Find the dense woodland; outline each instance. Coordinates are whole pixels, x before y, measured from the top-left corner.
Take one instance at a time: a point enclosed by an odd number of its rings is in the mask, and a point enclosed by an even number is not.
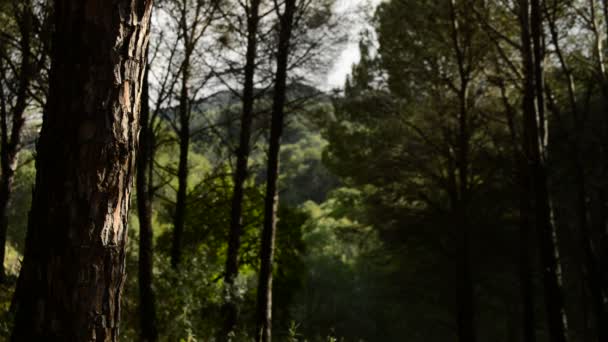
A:
[[[377,5],[363,2],[343,12],[341,0],[0,0],[0,259],[0,341],[154,341],[419,342],[608,342],[608,0],[386,0]],[[360,58],[339,89],[328,90],[325,79],[348,42],[358,41]]]

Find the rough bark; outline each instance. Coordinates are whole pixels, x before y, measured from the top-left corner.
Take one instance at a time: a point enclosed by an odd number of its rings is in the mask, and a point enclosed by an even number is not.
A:
[[[148,71],[146,70],[142,87],[141,106],[139,146],[139,154],[137,158],[137,176],[136,180],[137,204],[139,223],[139,271],[138,275],[140,300],[139,304],[140,326],[140,342],[155,342],[158,337],[156,323],[155,297],[152,286],[153,278],[153,246],[152,213],[152,195],[149,184],[152,180],[148,178],[148,169],[151,165],[151,142],[152,128],[150,123]]]
[[[242,213],[244,194],[244,185],[248,175],[248,164],[255,95],[254,90],[254,80],[256,67],[257,47],[257,34],[259,22],[259,14],[260,0],[252,0],[248,9],[247,26],[247,41],[246,62],[244,72],[244,84],[242,98],[242,108],[239,144],[236,154],[236,166],[231,206],[227,255],[224,279],[225,292],[224,319],[224,332],[226,336],[235,329],[238,318],[238,309],[234,300],[234,286],[235,280],[238,275],[239,261],[238,255],[240,250],[242,230]]]
[[[94,0],[55,0],[54,5],[55,25],[49,95],[37,150],[37,174],[30,215],[23,266],[18,283],[15,324],[12,336],[12,341],[117,341],[119,335],[120,301],[125,275],[125,254],[129,200],[134,171],[139,129],[140,95],[145,66],[145,53],[148,42],[148,30],[152,0],[116,0],[109,2]]]
[[[534,194],[535,204],[535,223],[537,231],[542,267],[543,284],[550,341],[555,342],[567,342],[567,326],[561,280],[561,269],[558,258],[558,250],[555,228],[553,224],[547,182],[547,174],[544,153],[544,145],[546,140],[544,107],[542,35],[542,21],[539,0],[521,0],[522,52],[525,72],[524,97],[524,124],[526,156]]]
[[[21,57],[18,81],[19,82],[15,104],[10,113],[7,111],[6,100],[2,93],[1,124],[1,128],[0,167],[1,171],[0,178],[0,283],[5,280],[5,272],[4,263],[8,224],[8,208],[12,192],[12,188],[15,174],[18,162],[18,154],[21,148],[21,137],[25,121],[25,112],[27,105],[27,93],[32,76],[32,65],[30,55],[30,51],[32,27],[32,19],[31,6],[29,2],[25,1],[23,5],[23,11],[19,20],[20,42]],[[10,115],[11,124],[9,134],[8,116]]]
[[[280,27],[279,42],[277,54],[277,67],[275,77],[269,146],[266,189],[264,208],[264,222],[261,241],[261,265],[258,284],[257,295],[256,322],[256,341],[261,342],[270,342],[272,338],[272,296],[273,264],[277,218],[277,210],[279,203],[279,197],[277,188],[279,172],[279,159],[284,120],[284,109],[286,101],[286,88],[290,43],[296,6],[296,0],[286,0],[284,13],[280,15]]]

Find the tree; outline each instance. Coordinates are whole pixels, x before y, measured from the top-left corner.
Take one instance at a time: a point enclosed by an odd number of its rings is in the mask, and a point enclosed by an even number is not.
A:
[[[247,39],[242,96],[242,110],[240,122],[239,144],[236,153],[236,167],[234,175],[234,180],[230,219],[227,254],[224,279],[226,301],[224,309],[225,318],[224,331],[226,336],[235,329],[238,317],[238,309],[234,300],[234,285],[239,272],[239,253],[242,231],[242,212],[245,182],[248,176],[248,163],[250,151],[251,136],[254,108],[255,95],[254,91],[258,38],[258,27],[260,20],[260,0],[251,0],[241,4],[246,14],[246,33]]]
[[[272,296],[273,264],[277,218],[277,211],[279,203],[277,186],[279,173],[279,157],[284,120],[284,108],[286,101],[287,74],[290,51],[290,43],[294,18],[296,10],[296,0],[285,0],[283,13],[280,12],[280,8],[276,8],[280,26],[276,62],[277,66],[275,80],[273,99],[267,168],[266,187],[264,206],[264,221],[261,241],[261,264],[259,276],[257,295],[256,330],[256,340],[260,342],[270,342],[272,338]]]
[[[562,74],[553,81],[555,87],[545,87],[548,109],[556,120],[556,126],[563,132],[567,153],[570,157],[569,168],[571,168],[575,186],[575,214],[582,257],[579,263],[588,289],[595,318],[597,341],[604,341],[608,339],[608,315],[605,308],[604,289],[602,282],[602,274],[593,231],[589,221],[590,211],[588,203],[594,179],[588,175],[593,172],[593,167],[586,167],[585,163],[587,139],[585,139],[586,129],[593,116],[588,102],[595,86],[583,78],[596,78],[603,84],[606,76],[601,38],[595,1],[588,1],[583,4],[582,8],[576,8],[577,4],[556,2],[549,4],[545,3],[542,10],[549,33],[549,41],[557,61],[556,72]],[[580,68],[583,80],[577,81],[575,77],[577,66],[570,62],[571,58],[567,52],[568,46],[559,35],[565,22],[571,19],[574,12],[581,20],[592,39],[592,46],[587,49],[593,53],[589,63],[592,67],[591,76],[584,73],[585,68]],[[599,86],[604,96],[608,95],[604,85]],[[565,98],[564,105],[557,105],[557,99]],[[574,49],[575,54],[580,52]]]
[[[196,1],[192,3],[187,0],[172,0],[167,2],[170,6],[166,13],[173,19],[177,32],[177,41],[181,42],[182,59],[176,72],[180,75],[181,82],[178,97],[177,119],[173,126],[178,136],[179,148],[179,160],[177,170],[178,183],[173,221],[174,228],[171,255],[171,263],[173,268],[177,270],[181,261],[183,233],[187,205],[186,201],[188,188],[188,156],[190,145],[191,132],[190,125],[192,110],[191,106],[201,90],[211,78],[210,74],[204,76],[200,85],[194,85],[193,81],[197,75],[193,75],[194,64],[198,52],[199,44],[203,39],[215,18],[214,14],[218,8],[218,2],[214,0],[206,1]]]
[[[544,85],[541,6],[539,0],[521,0],[519,4],[520,8],[521,41],[522,45],[522,57],[524,65],[523,136],[523,142],[535,204],[534,214],[542,266],[542,274],[549,333],[552,342],[567,342],[567,322],[561,285],[561,269],[557,256],[556,232],[552,220],[552,215],[547,184],[547,177],[545,161],[546,153]]]
[[[152,0],[120,0],[110,6],[94,1],[63,0],[55,2],[54,13],[56,24],[53,39],[49,98],[44,115],[36,163],[37,171],[23,264],[16,292],[16,313],[12,341],[38,340],[117,341],[122,286],[125,276],[125,254],[128,211],[132,180],[135,170],[135,153],[138,143],[140,104]]]
[[[140,296],[139,311],[141,328],[140,333],[141,341],[148,342],[153,342],[157,340],[155,297],[152,286],[153,276],[153,241],[152,218],[152,196],[154,191],[151,171],[153,160],[153,121],[150,117],[148,68],[146,69],[142,86],[139,145],[139,153],[137,157],[137,173],[136,178],[137,206],[139,221],[139,263],[138,276]]]
[[[19,45],[20,65],[14,80],[8,79],[5,65],[5,61],[10,61],[10,49],[5,50],[0,58],[0,125],[1,131],[0,166],[1,170],[0,181],[0,283],[4,281],[5,274],[4,263],[8,224],[8,217],[7,212],[12,192],[12,187],[18,160],[18,154],[22,146],[22,133],[26,120],[25,114],[28,104],[30,82],[33,77],[34,67],[31,56],[33,29],[33,17],[32,6],[29,1],[24,1],[21,5],[13,4],[19,35]],[[6,99],[6,89],[10,81],[17,82],[17,86],[14,103]],[[9,108],[8,103],[13,104]]]

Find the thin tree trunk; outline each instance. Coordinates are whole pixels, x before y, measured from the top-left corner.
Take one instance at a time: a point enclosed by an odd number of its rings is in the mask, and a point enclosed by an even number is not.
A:
[[[470,247],[470,238],[468,232],[462,232],[461,240],[461,249],[458,256],[459,262],[458,269],[459,273],[458,298],[458,334],[460,342],[471,341],[476,341],[474,302],[474,286],[472,277]],[[460,212],[458,215],[462,215]],[[465,227],[463,229],[469,229]]]
[[[587,281],[585,282],[591,296],[592,308],[595,317],[597,341],[600,342],[608,341],[608,317],[605,310],[601,271],[593,248],[591,234],[587,217],[587,193],[584,173],[580,161],[576,161],[575,169],[576,167],[577,203],[577,216],[578,216],[584,260],[584,273]]]
[[[54,6],[55,25],[49,95],[38,146],[36,184],[33,196],[22,269],[18,283],[15,324],[11,341],[117,341],[119,336],[120,300],[125,277],[125,263],[128,214],[131,187],[135,169],[135,156],[138,142],[140,98],[152,0],[117,0],[109,4],[93,0],[55,0]]]
[[[539,0],[521,0],[522,51],[524,62],[525,73],[524,96],[524,124],[526,153],[535,201],[535,221],[537,232],[543,272],[543,283],[550,341],[555,342],[567,342],[567,325],[561,281],[561,267],[558,260],[558,249],[555,228],[553,224],[547,184],[546,166],[544,160],[544,146],[546,139],[544,108],[544,93],[542,61],[542,21]],[[536,109],[533,105],[536,98]]]
[[[603,297],[605,302],[608,291],[608,234],[606,222],[606,211],[604,190],[601,188],[594,191],[594,193],[591,210],[593,231],[593,235],[599,236],[598,251],[599,256],[598,267],[603,270],[600,274],[601,280]]]
[[[608,319],[604,306],[601,279],[601,273],[594,250],[587,217],[588,212],[587,203],[587,189],[583,162],[580,157],[582,152],[581,142],[584,132],[584,120],[576,114],[579,113],[577,104],[575,84],[573,75],[562,52],[559,42],[558,28],[553,20],[549,20],[549,27],[554,47],[564,75],[567,80],[568,99],[572,116],[575,123],[575,136],[570,143],[571,158],[574,163],[576,191],[576,210],[581,238],[581,243],[584,257],[582,263],[582,268],[587,279],[586,284],[591,296],[593,311],[596,321],[596,331],[598,341],[608,341]],[[601,43],[597,43],[598,64],[600,63],[599,72],[604,81],[606,75],[603,69]],[[593,20],[595,26],[595,8],[593,2],[590,2]]]
[[[182,81],[180,97],[179,110],[180,129],[179,134],[179,159],[177,176],[178,178],[178,186],[174,218],[174,231],[172,248],[171,253],[171,264],[174,269],[178,269],[182,255],[182,244],[186,210],[186,200],[188,181],[188,158],[190,139],[190,114],[188,88],[188,82],[190,78],[190,51],[188,46],[186,46],[186,54],[182,68]]]
[[[279,200],[277,188],[279,172],[279,158],[284,121],[284,108],[286,100],[286,88],[290,43],[294,16],[296,8],[296,0],[286,0],[284,12],[280,17],[280,32],[277,56],[277,66],[273,99],[272,117],[267,168],[267,179],[264,212],[264,222],[260,255],[261,261],[257,294],[256,327],[256,341],[261,342],[270,342],[272,338],[272,298],[273,262],[277,219],[277,209],[279,205]]]
[[[518,135],[516,129],[516,123],[515,111],[509,102],[504,85],[501,85],[501,94],[506,110],[506,116],[513,149],[513,162],[516,168],[516,181],[519,188],[519,272],[521,303],[522,334],[524,342],[536,342],[535,323],[535,312],[534,289],[532,274],[533,264],[533,259],[531,256],[531,234],[533,227],[531,223],[532,209],[532,205],[531,200],[532,192],[527,161],[522,148],[521,139]],[[534,105],[530,102],[531,98],[524,96],[524,106]]]
[[[247,21],[247,41],[246,62],[244,72],[244,85],[242,99],[242,111],[239,144],[236,154],[237,159],[231,206],[227,255],[224,278],[225,294],[225,304],[223,309],[224,317],[224,339],[231,332],[235,330],[238,318],[238,310],[235,300],[235,280],[238,276],[239,260],[238,256],[241,244],[242,226],[242,211],[244,195],[244,184],[248,176],[248,162],[250,150],[250,144],[254,102],[254,79],[256,66],[257,48],[257,33],[258,29],[260,0],[251,0]]]
[[[530,180],[526,169],[525,160],[520,159],[520,199],[519,248],[520,255],[519,264],[520,290],[522,301],[522,314],[523,342],[536,342],[535,323],[535,316],[534,289],[532,277],[532,260],[530,252],[531,246],[531,238],[530,234],[532,230],[530,219],[532,211],[530,200],[531,193],[530,184]]]
[[[27,106],[27,93],[32,75],[32,66],[30,60],[30,48],[31,42],[32,20],[31,5],[28,0],[23,5],[22,17],[19,24],[21,37],[20,41],[21,59],[19,75],[19,81],[16,102],[11,114],[11,121],[10,136],[7,120],[8,114],[6,106],[6,100],[2,93],[1,124],[2,127],[0,165],[1,172],[0,179],[0,283],[4,282],[6,274],[4,264],[8,224],[8,208],[12,192],[12,187],[18,162],[18,154],[21,148],[21,137],[25,121],[25,110]]]
[[[471,72],[466,60],[466,48],[461,41],[461,24],[458,19],[458,13],[455,0],[449,0],[449,6],[451,25],[451,39],[458,69],[459,87],[457,95],[459,103],[457,141],[457,156],[456,165],[458,173],[458,192],[456,202],[454,206],[454,214],[459,230],[459,248],[457,260],[458,277],[457,296],[458,307],[457,312],[458,334],[460,342],[473,342],[477,340],[475,324],[475,306],[474,285],[471,265],[470,226],[468,218],[469,186],[469,161],[470,147],[468,101],[468,90]]]
[[[152,180],[148,178],[148,168],[150,164],[151,153],[151,137],[152,133],[151,128],[149,104],[149,95],[148,72],[146,68],[142,87],[139,148],[139,154],[137,160],[137,176],[136,181],[137,201],[140,231],[139,234],[139,271],[138,275],[140,300],[139,304],[140,326],[140,341],[145,342],[153,342],[157,340],[155,298],[152,286],[153,276],[153,246],[152,213],[151,205],[152,201],[149,184]]]

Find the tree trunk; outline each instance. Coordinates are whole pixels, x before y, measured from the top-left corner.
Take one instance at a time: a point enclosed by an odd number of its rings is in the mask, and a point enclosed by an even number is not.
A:
[[[468,217],[468,204],[470,199],[469,178],[470,174],[469,161],[470,150],[469,117],[468,90],[471,77],[471,71],[467,63],[466,48],[461,41],[461,30],[462,24],[459,20],[455,0],[449,0],[449,9],[451,24],[451,41],[458,69],[459,87],[456,94],[459,104],[459,108],[457,120],[458,124],[456,135],[456,165],[458,177],[457,195],[453,202],[454,217],[457,224],[459,238],[456,267],[459,273],[457,277],[458,281],[457,290],[457,319],[459,342],[473,342],[477,341],[475,322],[475,306],[474,285],[471,264],[471,250],[470,241],[471,229]]]
[[[244,184],[248,176],[248,162],[250,150],[251,127],[253,119],[254,93],[254,79],[256,66],[257,48],[257,35],[259,20],[259,12],[260,0],[251,0],[247,22],[247,40],[246,63],[244,73],[244,85],[242,99],[242,111],[239,144],[236,154],[237,158],[231,206],[227,255],[224,280],[225,291],[224,320],[224,338],[235,329],[238,318],[238,310],[235,300],[235,280],[238,275],[239,261],[238,255],[241,242],[242,228],[242,211],[244,195]]]
[[[139,154],[137,160],[137,176],[136,181],[137,201],[140,231],[139,234],[139,271],[138,275],[140,300],[139,304],[140,324],[140,341],[145,342],[153,342],[157,340],[155,298],[152,286],[153,276],[153,246],[152,213],[151,202],[152,204],[152,195],[150,191],[149,184],[152,180],[148,178],[148,167],[150,166],[151,152],[151,138],[152,132],[150,119],[149,98],[148,69],[146,70],[142,87],[139,147]]]
[[[542,53],[542,20],[539,0],[521,0],[522,52],[525,72],[524,97],[524,127],[526,154],[535,200],[535,222],[536,226],[543,273],[543,283],[550,341],[555,342],[567,342],[567,325],[561,281],[561,269],[558,259],[558,252],[555,229],[553,225],[547,182],[546,167],[544,157],[545,127],[543,86]],[[536,98],[536,108],[533,106]]]
[[[177,270],[181,261],[182,251],[181,245],[182,245],[184,227],[186,210],[186,200],[188,181],[188,158],[190,139],[190,114],[188,88],[188,82],[190,78],[190,50],[186,45],[186,53],[182,69],[182,81],[180,97],[179,112],[180,127],[179,136],[179,159],[177,176],[178,178],[178,186],[175,211],[174,216],[174,231],[172,248],[171,253],[171,264],[173,268]]]
[[[523,342],[536,342],[535,321],[534,289],[532,275],[532,260],[530,252],[531,246],[531,237],[530,235],[532,228],[530,220],[532,210],[530,200],[531,192],[530,185],[530,181],[526,167],[525,160],[518,156],[520,167],[519,166],[520,196],[519,249],[520,254],[519,265],[520,291],[522,302],[522,312]]]
[[[598,260],[592,244],[592,239],[589,224],[587,218],[587,194],[585,176],[581,161],[577,160],[575,166],[576,170],[577,202],[577,216],[578,216],[584,260],[584,266],[583,268],[586,279],[586,284],[590,294],[592,303],[591,304],[596,323],[596,333],[598,342],[608,341],[608,317],[605,310],[601,270],[600,271]],[[574,158],[579,158],[577,154]]]
[[[519,279],[521,302],[522,336],[524,342],[536,342],[535,323],[535,313],[534,286],[532,272],[534,263],[531,254],[531,234],[533,227],[531,223],[532,209],[532,204],[531,200],[532,192],[528,167],[526,158],[522,149],[521,139],[518,135],[516,129],[516,120],[515,111],[509,102],[504,84],[501,87],[501,93],[506,110],[507,122],[513,148],[513,164],[515,165],[516,183],[519,187]],[[525,106],[533,105],[533,99],[525,95],[523,102]]]
[[[28,0],[24,2],[23,7],[22,17],[19,23],[19,28],[21,36],[20,41],[21,59],[16,102],[11,114],[11,124],[10,135],[7,121],[8,113],[6,107],[6,100],[2,93],[1,123],[2,135],[1,139],[0,162],[1,175],[0,176],[0,283],[4,282],[6,274],[4,264],[8,224],[8,208],[12,192],[12,186],[18,162],[18,154],[21,148],[21,136],[25,121],[25,110],[27,106],[27,93],[32,75],[32,66],[30,60],[30,48],[31,42],[32,20],[31,5]]]
[[[605,299],[608,294],[608,235],[606,220],[605,194],[603,188],[595,189],[591,209],[593,232],[593,236],[599,236],[598,246],[598,267],[602,270],[600,273],[603,297]]]
[[[467,226],[462,226],[467,220],[463,217],[464,213],[461,211],[455,214],[460,218],[457,222],[461,223],[461,238],[457,269],[458,271],[458,314],[457,318],[458,324],[458,334],[460,342],[476,341],[475,317],[474,304],[475,306],[474,293],[474,285],[472,276],[471,261],[471,255],[469,229]]]
[[[256,341],[261,342],[270,342],[272,337],[272,299],[273,261],[277,219],[277,210],[279,203],[277,187],[279,172],[279,158],[284,121],[284,108],[286,101],[286,88],[290,43],[294,16],[296,8],[296,0],[286,0],[284,12],[280,17],[280,31],[277,55],[277,68],[275,78],[275,85],[273,97],[272,118],[269,146],[266,190],[264,206],[264,223],[261,242],[261,265],[257,292],[256,327]]]
[[[18,283],[15,324],[12,336],[12,341],[117,341],[119,335],[120,301],[125,275],[125,253],[129,202],[138,140],[141,85],[143,81],[152,0],[117,0],[107,4],[96,0],[55,0],[54,5],[55,25],[49,95],[38,146],[36,163],[37,173],[22,269]]]

